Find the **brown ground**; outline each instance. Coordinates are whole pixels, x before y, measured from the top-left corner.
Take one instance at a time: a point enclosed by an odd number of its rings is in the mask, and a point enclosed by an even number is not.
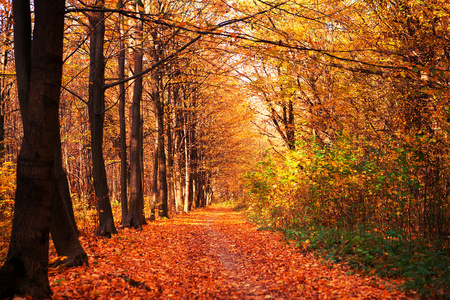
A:
[[[56,299],[251,299],[402,299],[407,297],[382,280],[375,277],[367,277],[359,275],[346,275],[346,268],[342,266],[321,264],[309,254],[303,254],[286,244],[276,232],[261,231],[246,222],[241,214],[225,207],[213,206],[167,220],[153,221],[142,230],[124,229],[111,239],[92,237],[82,237],[82,242],[89,256],[90,266],[62,270],[53,268],[50,272],[50,282]]]

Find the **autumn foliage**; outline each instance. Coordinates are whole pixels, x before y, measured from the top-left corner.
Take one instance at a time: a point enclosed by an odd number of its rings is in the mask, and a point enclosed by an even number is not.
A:
[[[135,230],[123,229],[109,240],[91,236],[82,236],[82,242],[90,258],[90,267],[84,266],[70,269],[58,268],[50,270],[50,279],[55,299],[139,299],[301,299],[324,298],[404,299],[406,295],[395,290],[399,282],[387,282],[372,276],[346,275],[348,267],[341,265],[322,264],[309,254],[302,253],[288,244],[276,233],[269,231],[261,231],[256,227],[247,223],[240,214],[226,207],[214,206],[168,220],[159,220],[146,226],[138,234]]]
[[[307,242],[333,260],[350,259],[355,266],[364,269],[374,268],[387,275],[401,275],[408,279],[407,287],[418,289],[425,294],[436,296],[449,291],[448,254],[450,224],[448,151],[449,113],[448,101],[449,69],[448,34],[449,6],[442,1],[361,1],[352,4],[344,1],[336,4],[339,8],[330,8],[325,2],[317,6],[324,9],[319,13],[300,9],[291,13],[292,19],[305,18],[305,22],[290,27],[274,15],[269,27],[286,48],[282,55],[269,49],[265,60],[248,72],[249,80],[248,88],[258,94],[273,127],[266,127],[267,134],[278,134],[280,143],[251,171],[242,178],[248,190],[244,201],[251,217],[269,227],[283,230],[302,243]],[[295,126],[295,139],[287,140],[288,128]],[[291,105],[295,122],[290,122],[288,105]]]
[[[89,266],[50,269],[51,284],[56,299],[89,298],[277,298],[363,298],[444,297],[450,291],[449,252],[450,230],[450,93],[450,5],[447,0],[229,1],[65,1],[64,58],[60,105],[61,164],[67,174],[67,197],[72,203],[83,246],[89,257]],[[12,31],[11,0],[0,1],[0,210],[1,260],[6,256],[15,194],[15,169],[23,133],[17,99]],[[248,219],[262,229],[281,232],[294,247],[283,245],[277,233],[256,229],[225,208],[202,209],[209,204],[229,200],[244,210]],[[107,213],[108,225],[142,228],[119,230],[102,230],[109,240],[92,236]],[[94,89],[99,99],[97,111],[90,111]],[[373,276],[393,278],[392,288]],[[316,262],[312,253],[328,260],[329,265]],[[343,274],[357,270],[368,276]],[[102,194],[94,190],[101,178]],[[89,121],[99,117],[101,128]],[[396,291],[398,282],[407,294]],[[94,43],[99,50],[94,58]]]

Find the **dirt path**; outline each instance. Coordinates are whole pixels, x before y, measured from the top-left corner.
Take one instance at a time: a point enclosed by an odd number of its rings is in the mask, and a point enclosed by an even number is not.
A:
[[[373,277],[353,276],[346,275],[344,268],[337,266],[332,267],[321,264],[309,255],[305,256],[283,242],[277,233],[265,231],[257,231],[256,227],[246,223],[240,214],[224,207],[209,207],[174,219],[152,222],[141,232],[125,229],[111,239],[101,239],[93,237],[84,237],[82,241],[90,259],[90,266],[63,270],[51,270],[50,282],[56,299],[244,299],[378,299],[386,298],[395,299],[407,298],[401,293],[389,288],[380,280]]]

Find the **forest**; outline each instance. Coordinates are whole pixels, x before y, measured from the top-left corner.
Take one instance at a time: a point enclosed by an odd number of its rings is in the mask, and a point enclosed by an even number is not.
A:
[[[47,299],[62,279],[48,283],[56,271],[92,265],[92,243],[107,243],[113,250],[123,231],[128,238],[154,227],[189,222],[217,222],[202,214],[225,215],[207,206],[227,203],[258,227],[257,234],[273,231],[282,235],[285,242],[304,254],[311,253],[330,264],[345,264],[354,272],[402,281],[399,288],[411,297],[445,298],[450,289],[450,4],[445,0],[150,0],[36,0],[32,1],[0,0],[0,264],[0,298],[18,294]],[[152,287],[122,274],[116,279],[160,294],[151,297],[170,298],[161,287]],[[223,223],[214,223],[208,233],[213,240],[225,228]],[[218,250],[226,268],[237,263]],[[259,299],[249,291],[235,296],[240,299]],[[168,229],[166,233],[178,237],[177,232]]]

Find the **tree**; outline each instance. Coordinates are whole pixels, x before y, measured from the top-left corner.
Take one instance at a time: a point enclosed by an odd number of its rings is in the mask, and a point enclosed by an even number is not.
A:
[[[51,230],[52,239],[59,257],[65,257],[65,259],[58,259],[55,265],[76,266],[88,264],[88,258],[78,238],[78,232],[75,220],[68,182],[66,174],[62,166],[62,159],[59,123],[56,130],[57,138],[57,143],[55,149],[54,171],[55,175],[52,199]]]
[[[104,59],[103,48],[105,29],[105,15],[103,11],[99,10],[90,13],[89,17],[90,27],[92,33],[90,37],[90,62],[89,85],[89,117],[91,128],[91,142],[93,169],[93,177],[95,194],[99,216],[99,225],[95,234],[101,236],[109,237],[113,234],[117,233],[114,223],[109,196],[107,178],[103,153],[103,132],[105,112],[104,91]],[[102,8],[104,3],[101,1],[94,1],[93,7]]]
[[[121,224],[124,225],[128,214],[127,182],[127,167],[126,132],[125,107],[126,98],[125,87],[125,83],[123,82],[119,84],[119,106],[120,140],[120,159],[121,163],[120,170],[120,197],[122,213],[122,217]],[[123,80],[125,76],[125,57],[124,26],[124,19],[123,15],[119,15],[118,23],[119,41],[118,70],[119,80]],[[118,0],[118,7],[123,7],[123,0]]]
[[[141,166],[142,166],[142,142],[141,105],[143,85],[142,83],[143,79],[141,75],[134,81],[133,92],[133,99],[131,110],[131,129],[130,152],[130,198],[128,214],[124,226],[139,228],[146,223],[144,213],[143,187]],[[142,72],[143,68],[143,51],[142,47],[143,35],[143,22],[137,19],[134,27],[134,31],[132,36],[134,47],[132,51],[134,63],[134,74],[138,74]],[[144,14],[144,7],[142,1],[137,1],[136,6],[137,10],[140,14]]]
[[[0,294],[2,298],[16,294],[27,294],[37,298],[46,298],[52,295],[47,276],[49,237],[54,179],[54,150],[58,144],[55,130],[58,126],[58,114],[62,69],[63,38],[64,26],[64,1],[60,0],[47,1],[37,0],[33,2],[35,19],[33,31],[31,24],[30,1],[13,1],[14,23],[14,37],[17,80],[20,106],[24,131],[23,139],[17,165],[17,183],[12,233],[7,258],[0,272]]]

